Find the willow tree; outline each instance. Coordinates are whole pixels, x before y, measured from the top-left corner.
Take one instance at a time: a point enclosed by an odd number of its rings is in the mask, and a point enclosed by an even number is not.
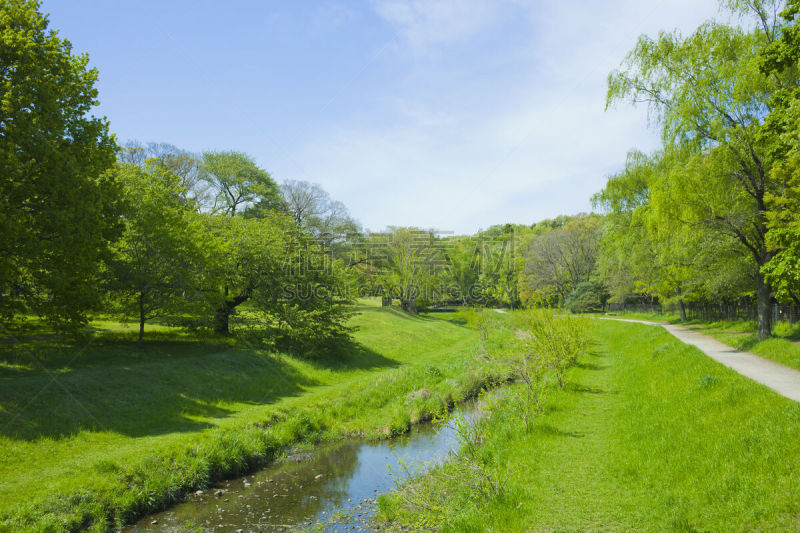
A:
[[[800,83],[787,83],[775,94],[771,103],[772,110],[767,119],[766,127],[777,139],[773,154],[778,161],[772,171],[773,177],[783,186],[768,198],[769,207],[767,243],[775,255],[763,269],[767,278],[776,290],[778,298],[800,304]],[[787,24],[783,29],[779,38],[764,51],[763,71],[768,75],[789,76],[800,71],[800,26],[798,20],[800,13],[800,0],[789,0],[786,8],[781,14]]]
[[[713,22],[706,23],[685,39],[677,31],[660,33],[657,38],[641,37],[620,68],[609,75],[607,105],[623,100],[647,104],[661,130],[665,147],[692,153],[692,171],[671,173],[669,184],[678,194],[665,195],[663,201],[680,202],[682,220],[705,231],[729,236],[734,239],[741,253],[751,256],[754,267],[752,273],[757,296],[759,338],[769,337],[771,329],[769,308],[771,289],[760,268],[772,258],[766,243],[766,197],[775,186],[769,171],[773,163],[769,150],[770,142],[762,135],[764,118],[769,111],[768,102],[781,81],[774,76],[767,76],[760,70],[760,53],[774,39],[778,22],[774,10],[764,2],[729,2],[729,7],[750,6],[759,23],[750,31]],[[702,198],[691,195],[703,191]]]

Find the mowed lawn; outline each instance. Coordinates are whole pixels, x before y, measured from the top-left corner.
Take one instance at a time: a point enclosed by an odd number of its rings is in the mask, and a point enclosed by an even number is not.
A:
[[[410,512],[396,495],[381,502],[385,517],[420,524],[450,514],[445,523],[437,522],[446,531],[777,531],[800,531],[800,405],[712,361],[695,348],[682,343],[659,327],[595,320],[593,354],[585,356],[569,372],[566,390],[552,389],[544,414],[537,420],[535,429],[525,435],[520,420],[502,407],[489,417],[482,454],[504,477],[507,467],[509,475],[504,492],[493,498],[476,498],[460,487],[466,485],[448,476],[446,467],[426,480],[430,501],[447,512],[429,513]]]
[[[167,328],[148,329],[145,347],[135,347],[135,331],[105,329],[89,341],[80,343],[52,338],[0,345],[0,529],[52,527],[58,529],[107,528],[178,499],[181,493],[220,477],[251,468],[285,445],[351,434],[372,436],[398,433],[440,406],[474,393],[484,377],[469,365],[478,334],[455,321],[423,316],[418,317],[363,302],[353,320],[354,342],[313,358],[262,351],[222,337],[199,337]],[[435,394],[409,402],[407,393],[425,386]]]

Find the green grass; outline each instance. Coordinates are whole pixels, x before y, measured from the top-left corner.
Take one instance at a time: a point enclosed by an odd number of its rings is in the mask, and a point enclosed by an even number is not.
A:
[[[183,494],[219,478],[254,469],[297,442],[313,442],[349,435],[380,437],[399,433],[438,410],[477,392],[488,377],[470,361],[478,335],[453,316],[413,316],[365,302],[352,322],[358,329],[353,342],[312,358],[265,352],[228,338],[185,333],[171,328],[148,328],[145,347],[135,348],[136,329],[107,322],[95,324],[99,333],[83,344],[54,337],[0,345],[0,527],[1,531],[109,529],[180,499]],[[408,401],[408,393],[426,387],[431,396]]]
[[[682,325],[695,329],[715,338],[721,342],[741,350],[747,351],[796,369],[800,370],[800,322],[790,326],[788,322],[780,322],[775,325],[772,338],[760,341],[757,336],[757,324],[752,321],[737,320],[733,321],[716,321],[712,322],[695,320],[681,322],[678,315],[674,314],[640,313],[617,313],[617,317],[662,322]]]
[[[595,349],[569,371],[566,390],[553,389],[547,407],[529,434],[524,434],[521,422],[501,407],[486,421],[486,440],[480,449],[491,470],[510,473],[505,489],[498,497],[478,498],[464,488],[467,484],[446,465],[415,481],[433,506],[443,506],[436,513],[411,510],[398,493],[381,499],[382,517],[412,524],[431,524],[448,531],[798,531],[800,524],[800,406],[718,364],[693,347],[685,345],[660,328],[635,324],[593,321]]]

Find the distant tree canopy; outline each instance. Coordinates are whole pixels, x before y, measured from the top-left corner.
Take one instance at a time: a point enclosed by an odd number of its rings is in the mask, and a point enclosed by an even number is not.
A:
[[[596,215],[580,215],[576,217],[564,220],[562,224],[552,229],[539,228],[539,233],[531,237],[527,250],[523,251],[525,260],[523,272],[524,296],[528,303],[544,302],[556,303],[563,305],[571,291],[580,283],[590,281],[594,274],[598,256],[598,248],[602,230],[602,218]]]
[[[284,209],[278,186],[267,172],[256,165],[252,158],[243,153],[234,151],[209,152],[202,153],[202,164],[200,168],[201,179],[208,184],[212,203],[211,212],[232,216],[246,212],[254,217],[264,211]]]

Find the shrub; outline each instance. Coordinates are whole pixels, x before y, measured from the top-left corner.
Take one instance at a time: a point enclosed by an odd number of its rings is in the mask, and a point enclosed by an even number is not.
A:
[[[575,313],[596,312],[602,311],[608,296],[604,288],[599,284],[592,282],[580,282],[567,297],[565,304],[567,309],[571,312]]]

